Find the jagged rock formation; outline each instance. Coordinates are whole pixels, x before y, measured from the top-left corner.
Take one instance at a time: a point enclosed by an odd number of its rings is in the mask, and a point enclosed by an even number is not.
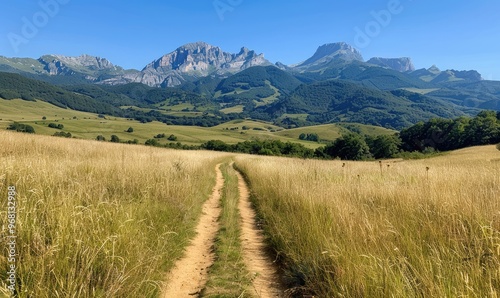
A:
[[[400,58],[387,58],[375,57],[371,59],[367,62],[367,63],[395,70],[401,72],[410,72],[415,70],[415,68],[412,62],[411,58],[406,57]]]

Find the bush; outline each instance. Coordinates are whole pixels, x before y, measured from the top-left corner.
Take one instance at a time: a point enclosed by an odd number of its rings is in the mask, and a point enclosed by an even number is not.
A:
[[[121,142],[120,141],[119,137],[115,135],[112,135],[111,138],[110,142],[117,143]]]
[[[62,124],[61,124],[52,123],[48,124],[48,127],[56,129],[63,129],[64,127],[64,125]]]
[[[97,141],[106,141],[105,137],[101,135],[98,135],[96,138]]]
[[[14,123],[10,125],[7,129],[10,130],[27,133],[34,134],[35,132],[34,128],[32,126],[15,122]]]
[[[161,138],[165,138],[166,136],[163,132],[162,134],[158,134],[153,138],[160,139]]]
[[[145,143],[145,145],[150,146],[155,146],[155,147],[160,145],[160,143],[155,139],[148,139]]]
[[[500,150],[500,143],[496,145],[496,147],[499,151]]]
[[[171,134],[168,138],[169,141],[177,141],[177,137],[176,136],[172,134],[172,136]]]
[[[67,132],[57,132],[52,135],[58,137],[71,138],[72,136],[73,135],[69,132],[65,133]]]
[[[131,127],[129,127],[126,132],[130,133],[134,132],[134,129]]]

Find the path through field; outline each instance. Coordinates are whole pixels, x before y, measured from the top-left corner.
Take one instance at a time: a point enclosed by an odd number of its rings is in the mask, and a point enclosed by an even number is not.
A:
[[[203,212],[196,230],[196,236],[186,250],[184,257],[179,260],[168,275],[167,282],[163,294],[164,298],[200,297],[208,276],[208,270],[213,264],[215,256],[212,250],[215,238],[219,229],[218,219],[221,213],[220,202],[222,189],[224,185],[224,180],[219,163],[216,167],[217,178],[212,197],[203,205]],[[267,255],[265,251],[264,237],[257,226],[255,212],[252,208],[249,198],[249,190],[241,174],[235,171],[238,178],[239,200],[238,208],[241,215],[241,238],[243,250],[244,262],[248,270],[252,275],[252,286],[250,290],[253,296],[265,298],[270,297],[280,297],[281,293],[277,273],[277,268],[273,262]]]
[[[224,180],[220,168],[220,164],[216,166],[216,181],[211,198],[204,204],[201,218],[196,229],[197,234],[188,247],[183,258],[178,261],[175,266],[170,272],[167,279],[167,284],[164,290],[163,297],[168,298],[198,297],[206,282],[208,269],[213,263],[215,257],[212,251],[215,236],[218,230],[218,226],[217,222],[220,214],[220,201],[221,191],[224,184]]]
[[[281,297],[280,285],[277,272],[277,267],[265,252],[265,247],[264,238],[261,230],[257,227],[256,214],[251,205],[248,187],[241,174],[237,171],[240,197],[239,208],[242,219],[242,232],[241,236],[244,258],[248,271],[254,274],[252,291],[255,296],[264,298],[271,297]]]

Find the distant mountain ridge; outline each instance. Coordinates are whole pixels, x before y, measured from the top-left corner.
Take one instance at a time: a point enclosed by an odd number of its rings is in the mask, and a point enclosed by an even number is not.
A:
[[[162,105],[187,104],[182,113],[202,114],[214,124],[226,117],[238,117],[265,120],[288,126],[298,126],[339,121],[353,121],[399,129],[416,121],[425,121],[432,117],[454,117],[462,115],[474,115],[482,109],[500,110],[500,82],[485,81],[477,71],[440,70],[437,66],[416,70],[410,57],[388,58],[376,57],[365,61],[358,50],[344,42],[321,45],[311,57],[298,64],[286,65],[278,62],[273,66],[263,55],[244,47],[238,53],[231,53],[204,42],[197,42],[184,45],[154,60],[140,70],[124,69],[103,58],[86,55],[71,57],[59,55],[46,55],[37,59],[0,57],[0,72],[17,73],[26,78],[44,81],[98,102],[104,102],[116,108],[124,106],[138,106],[155,110],[147,113],[147,118],[166,119],[158,109]],[[38,85],[24,82],[17,90],[11,90],[7,82],[2,93],[11,99],[20,94],[28,98],[37,98],[41,92],[34,94],[28,90],[22,90],[23,86]],[[196,123],[191,118],[181,118],[172,123]],[[169,121],[176,118],[175,114],[167,116]],[[50,88],[43,84],[39,89]]]
[[[71,57],[60,55],[45,55],[38,59],[24,58],[8,58],[0,56],[0,71],[19,73],[28,77],[45,76],[46,81],[53,77],[73,76],[69,81],[73,81],[78,77],[81,83],[87,82],[100,84],[117,85],[138,82],[154,87],[169,87],[178,86],[210,75],[214,75],[223,78],[255,66],[268,66],[273,64],[262,55],[244,47],[237,53],[225,52],[219,47],[203,42],[196,42],[182,46],[171,52],[153,61],[140,70],[127,70],[115,65],[105,58],[83,55],[76,57]],[[288,65],[278,62],[274,65],[283,70],[295,73],[309,73],[329,71],[353,63],[365,63],[409,74],[426,82],[440,83],[464,80],[474,82],[482,80],[481,75],[476,71],[460,71],[452,70],[440,71],[435,65],[427,70],[423,69],[416,70],[410,58],[384,58],[378,57],[372,58],[365,62],[361,53],[350,45],[344,42],[340,42],[321,45],[312,56],[300,63],[293,65]]]
[[[236,73],[254,66],[262,66],[271,65],[271,63],[265,59],[263,54],[258,54],[253,51],[243,47],[239,53],[235,54],[223,51],[220,47],[213,46],[204,42],[198,42],[185,45],[176,49],[176,50],[157,59],[145,66],[140,72],[131,74],[116,78],[112,78],[103,82],[105,84],[120,84],[132,82],[137,82],[156,87],[168,87],[177,86],[189,81],[214,74],[221,76],[225,76]]]

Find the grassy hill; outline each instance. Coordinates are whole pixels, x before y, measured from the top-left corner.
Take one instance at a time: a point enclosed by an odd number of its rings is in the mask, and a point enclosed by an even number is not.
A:
[[[102,135],[109,141],[112,134],[117,136],[123,141],[132,141],[136,138],[141,144],[159,134],[164,134],[168,137],[172,134],[178,138],[174,141],[189,145],[199,145],[207,141],[217,139],[230,144],[256,139],[265,139],[287,141],[299,143],[311,148],[318,148],[320,143],[299,140],[298,136],[303,132],[316,133],[324,140],[334,140],[342,133],[348,132],[347,128],[336,125],[323,125],[287,130],[268,122],[248,120],[234,120],[209,128],[190,126],[167,125],[156,121],[146,123],[124,118],[108,116],[100,118],[97,114],[64,109],[42,101],[8,100],[0,99],[0,129],[6,129],[13,121],[31,125],[38,134],[52,135],[60,130],[47,127],[51,123],[63,124],[62,131],[71,133],[74,137],[86,139],[95,139],[98,135]],[[363,133],[370,135],[387,134],[394,132],[380,127],[352,124],[353,127],[359,127]],[[161,143],[167,143],[171,142],[166,139],[157,139]],[[130,126],[134,129],[132,133],[126,132]],[[46,120],[41,119],[46,116]]]

